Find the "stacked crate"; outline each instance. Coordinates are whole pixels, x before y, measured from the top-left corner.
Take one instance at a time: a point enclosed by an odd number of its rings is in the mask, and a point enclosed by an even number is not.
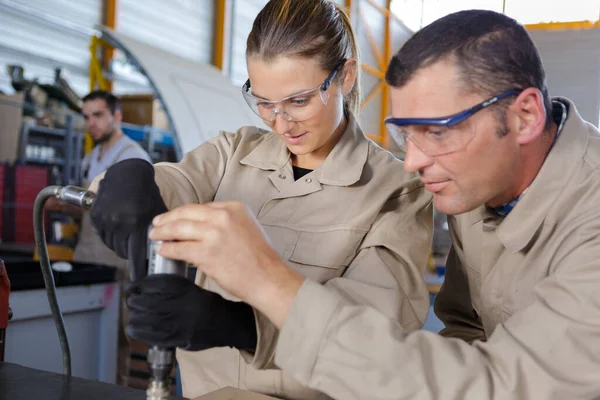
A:
[[[15,208],[14,213],[14,243],[35,243],[33,224],[33,206],[36,198],[40,191],[50,185],[50,168],[25,165],[16,165],[14,168],[14,199],[13,203]],[[47,225],[47,218],[45,218],[46,223]]]
[[[4,234],[4,215],[7,210],[5,210],[5,202],[6,190],[5,190],[7,183],[6,184],[7,178],[7,169],[8,169],[6,164],[2,163],[0,166],[0,242],[4,241],[7,239]]]

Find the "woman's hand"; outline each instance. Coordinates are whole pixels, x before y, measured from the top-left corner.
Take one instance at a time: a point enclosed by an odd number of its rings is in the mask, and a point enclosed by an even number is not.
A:
[[[228,292],[255,307],[272,320],[277,326],[281,326],[297,292],[302,284],[304,277],[291,269],[281,260],[269,242],[261,226],[248,208],[240,202],[216,202],[200,205],[186,205],[156,217],[153,221],[154,228],[150,233],[150,239],[157,241],[167,241],[158,247],[158,253],[167,258],[185,261],[196,266]]]

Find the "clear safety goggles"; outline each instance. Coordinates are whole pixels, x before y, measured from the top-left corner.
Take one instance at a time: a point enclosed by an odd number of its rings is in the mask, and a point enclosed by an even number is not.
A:
[[[388,117],[384,121],[390,135],[405,153],[407,144],[410,139],[421,151],[431,157],[443,155],[459,151],[465,147],[475,137],[475,131],[472,126],[462,130],[458,125],[465,121],[478,112],[494,104],[507,97],[520,94],[522,90],[518,89],[511,89],[486,100],[468,109],[453,115],[441,118],[396,118]]]
[[[287,121],[303,121],[313,117],[323,109],[329,100],[329,94],[328,90],[337,74],[345,64],[345,60],[340,63],[318,87],[302,92],[291,95],[278,100],[267,100],[253,95],[249,78],[242,88],[242,93],[246,102],[253,112],[266,121],[274,121],[277,115]]]

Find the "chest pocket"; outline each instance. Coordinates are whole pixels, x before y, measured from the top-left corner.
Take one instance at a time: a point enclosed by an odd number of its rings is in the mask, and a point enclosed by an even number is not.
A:
[[[341,276],[344,274],[346,268],[356,256],[358,247],[367,231],[361,231],[340,229],[321,232],[309,232],[305,231],[301,232],[295,245],[288,259],[290,266],[308,278],[318,282],[323,283],[330,279]]]

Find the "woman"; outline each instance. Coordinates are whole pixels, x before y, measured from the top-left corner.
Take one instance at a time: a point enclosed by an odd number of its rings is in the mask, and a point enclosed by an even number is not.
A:
[[[253,211],[280,255],[294,268],[309,278],[336,289],[355,302],[373,305],[411,330],[419,329],[425,321],[429,302],[422,275],[429,254],[432,234],[431,197],[424,190],[417,177],[406,173],[401,162],[366,138],[357,124],[354,113],[358,112],[359,98],[357,45],[348,17],[341,8],[325,0],[271,0],[257,16],[247,42],[247,63],[249,78],[242,90],[244,98],[252,110],[262,118],[272,131],[246,126],[235,133],[223,132],[186,155],[179,164],[161,163],[154,166],[154,179],[168,210],[189,203],[205,203],[217,200],[240,200]],[[190,332],[202,330],[203,344],[189,344],[186,348],[200,351],[176,351],[185,397],[193,398],[225,386],[233,386],[288,399],[328,398],[323,394],[307,389],[276,368],[272,361],[278,332],[266,318],[243,303],[238,303],[209,279],[198,272],[196,284],[229,300],[217,307],[223,311],[209,321],[194,323],[182,319],[199,319],[200,309],[213,302],[196,286],[181,290],[195,293],[171,308],[185,308],[184,316],[168,321],[178,328],[188,322]],[[111,184],[124,180],[127,172],[112,173],[110,182],[100,188],[93,217],[96,226],[103,236],[116,212],[124,207],[122,190],[108,201]],[[206,328],[207,324],[221,324],[219,339],[206,339],[218,330]],[[148,341],[150,337],[132,329],[132,336]],[[109,236],[104,241],[118,247],[119,240]],[[136,191],[134,182],[128,191],[133,198]]]

